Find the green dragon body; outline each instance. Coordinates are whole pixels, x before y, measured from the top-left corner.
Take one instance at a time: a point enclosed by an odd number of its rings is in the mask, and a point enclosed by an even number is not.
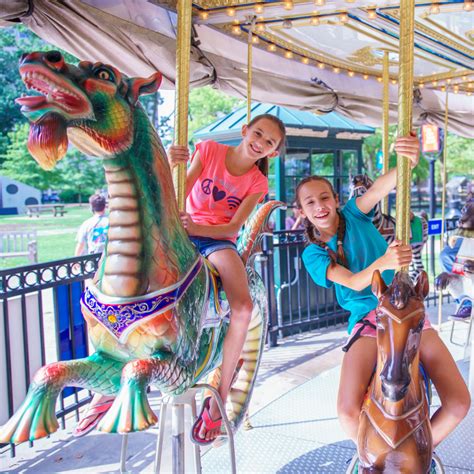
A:
[[[60,53],[53,51],[45,53],[37,52],[22,56],[19,70],[27,87],[37,90],[43,95],[16,99],[31,124],[28,148],[42,167],[50,169],[63,157],[70,142],[89,155],[102,156],[109,192],[110,223],[107,246],[93,282],[86,290],[81,301],[90,336],[96,352],[87,358],[49,364],[37,371],[23,404],[0,431],[0,442],[18,443],[43,437],[58,430],[55,407],[58,395],[65,386],[76,386],[117,397],[99,428],[108,432],[127,432],[143,430],[156,423],[156,416],[150,407],[146,395],[147,385],[154,384],[164,393],[180,394],[220,365],[223,341],[228,325],[228,312],[220,305],[218,278],[190,241],[179,219],[170,170],[163,147],[138,100],[139,96],[156,91],[162,78],[158,72],[147,79],[126,77],[113,67],[99,63],[81,62],[77,67],[66,63]],[[254,309],[246,343],[242,354],[243,364],[229,396],[228,408],[231,419],[237,427],[247,409],[264,341],[266,324],[266,293],[261,280],[250,264],[263,231],[267,230],[268,215],[282,203],[271,202],[265,204],[249,221],[239,247],[247,269]]]

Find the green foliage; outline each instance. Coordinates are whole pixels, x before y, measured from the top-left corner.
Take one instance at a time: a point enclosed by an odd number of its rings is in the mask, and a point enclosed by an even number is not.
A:
[[[470,178],[474,178],[474,140],[463,138],[450,133],[448,134],[447,153],[447,172],[448,180],[454,176],[464,176]]]
[[[31,156],[26,146],[29,130],[29,125],[24,123],[15,127],[13,131],[8,134],[9,142],[5,155],[2,156],[3,162],[0,173],[11,178],[43,190],[50,188],[62,191],[62,199],[67,202],[85,200],[98,189],[105,187],[105,181],[104,172],[100,160],[86,157],[77,150],[70,148],[65,156],[52,171],[44,171]]]
[[[364,139],[363,148],[363,155],[364,165],[367,172],[371,177],[378,177],[382,172],[376,168],[376,156],[378,152],[382,150],[382,129],[377,128],[375,134],[372,135]],[[414,182],[419,184],[428,178],[429,170],[429,162],[421,155],[418,166],[414,169],[412,174]],[[397,134],[396,126],[391,126],[389,129],[389,168],[396,167],[397,157],[393,147],[394,145]]]
[[[189,128],[189,136],[192,137],[193,132],[201,128],[210,124],[218,118],[227,114],[236,108],[243,106],[245,101],[231,97],[209,86],[191,90],[189,100],[189,113],[190,117]]]

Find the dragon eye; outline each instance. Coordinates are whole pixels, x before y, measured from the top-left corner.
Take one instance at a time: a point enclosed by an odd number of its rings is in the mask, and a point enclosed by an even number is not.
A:
[[[100,79],[109,81],[114,82],[114,77],[112,73],[105,69],[98,69],[95,73],[96,77]]]

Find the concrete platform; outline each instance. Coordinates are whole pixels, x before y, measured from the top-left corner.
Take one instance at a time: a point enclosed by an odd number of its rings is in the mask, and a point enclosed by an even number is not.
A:
[[[345,436],[338,423],[336,409],[336,399],[342,353],[340,349],[346,338],[346,327],[340,327],[327,330],[304,333],[288,338],[278,347],[265,351],[250,410],[251,421],[254,428],[249,431],[240,430],[236,437],[237,467],[239,473],[344,473],[347,462],[355,451],[355,446]],[[26,444],[17,447],[17,457],[11,458],[5,448],[0,456],[0,471],[12,473],[95,473],[118,472],[121,440],[121,435],[110,435],[94,432],[83,438],[75,439],[70,434],[75,422],[71,419],[66,430],[60,430],[49,438],[35,442],[33,449]],[[447,473],[463,473],[474,472],[474,456],[471,449],[474,430],[474,408],[466,419],[437,450],[446,468]],[[130,434],[127,465],[130,473],[153,473],[153,461],[157,429],[152,429],[146,432]],[[212,448],[203,451],[202,460],[203,473],[230,473],[227,446],[216,449]],[[447,343],[463,374],[467,378],[468,367],[463,348]],[[170,442],[166,439],[162,472],[171,472]],[[187,442],[186,473],[194,472],[190,443]],[[449,338],[450,323],[444,322],[441,335],[446,342]],[[461,340],[467,328],[462,324],[457,326],[455,336]],[[431,306],[429,312],[431,322],[436,322],[437,310]],[[159,409],[159,393],[152,393],[153,406]],[[444,315],[450,314],[454,306],[444,308]],[[435,396],[433,410],[439,403]]]

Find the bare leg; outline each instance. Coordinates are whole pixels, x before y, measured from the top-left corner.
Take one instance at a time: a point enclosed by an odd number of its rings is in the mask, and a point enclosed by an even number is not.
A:
[[[376,342],[376,338],[370,337],[361,337],[355,342],[344,356],[341,369],[340,386],[339,384],[337,407],[339,420],[346,434],[357,444],[357,438],[360,412],[363,400],[367,390],[376,362],[376,355],[377,349]]]
[[[426,329],[422,334],[420,349],[420,357],[422,362],[435,386],[441,401],[441,406],[431,418],[431,422],[433,441],[435,447],[451,433],[466,415],[470,407],[471,400],[467,387],[459,371],[453,358],[435,330],[431,329]]]
[[[225,249],[212,253],[208,259],[215,265],[220,274],[225,292],[227,296],[231,310],[230,325],[224,341],[223,350],[223,358],[221,368],[221,380],[218,389],[220,395],[224,403],[227,398],[236,367],[238,362],[245,342],[252,313],[253,305],[249,291],[246,272],[240,256],[232,249]],[[208,440],[215,439],[219,434],[218,430],[207,431],[203,425],[199,436]],[[220,415],[216,403],[212,399],[209,410],[212,419],[218,419]]]

